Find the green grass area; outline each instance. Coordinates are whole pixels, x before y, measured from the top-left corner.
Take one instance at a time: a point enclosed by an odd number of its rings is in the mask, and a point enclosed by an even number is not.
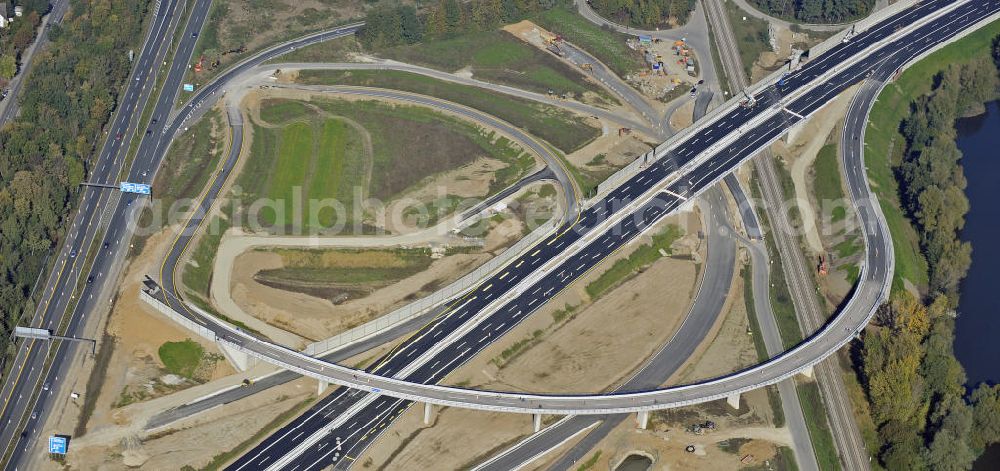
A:
[[[213,110],[194,123],[174,140],[152,184],[153,208],[144,208],[141,214],[138,227],[157,229],[164,224],[174,224],[177,213],[172,208],[185,200],[192,201],[201,194],[228,149],[222,145],[228,124],[220,111]],[[130,255],[139,254],[143,250],[150,231],[138,231],[130,250]],[[177,205],[176,211],[188,210],[189,204]]]
[[[844,240],[833,247],[833,251],[836,252],[837,256],[841,258],[849,257],[858,253],[863,249],[860,243],[858,237],[851,237]]]
[[[966,64],[977,58],[968,51],[981,51],[986,55],[991,49],[993,39],[1000,33],[1000,21],[995,21],[917,62],[883,90],[872,109],[865,133],[865,162],[871,187],[878,198],[893,240],[895,264],[893,291],[903,289],[903,279],[908,280],[919,287],[926,287],[928,282],[928,267],[919,247],[919,236],[900,208],[899,189],[893,170],[901,159],[905,146],[905,140],[899,131],[900,123],[910,114],[911,104],[916,98],[930,91],[934,76],[950,64]]]
[[[813,164],[813,186],[814,194],[819,205],[818,209],[822,211],[826,208],[836,206],[830,215],[824,214],[820,216],[824,221],[827,217],[833,224],[846,218],[846,210],[839,202],[845,198],[843,189],[839,161],[837,157],[837,144],[826,144],[820,150]]]
[[[749,262],[740,272],[743,284],[743,291],[745,307],[747,312],[748,324],[759,362],[766,361],[769,357],[762,335],[754,304],[752,285],[752,269]]]
[[[499,118],[531,134],[547,141],[564,152],[573,152],[599,137],[601,130],[586,123],[584,119],[570,112],[551,106],[489,91],[476,87],[451,83],[411,73],[394,71],[341,71],[303,70],[297,80],[305,84],[341,84],[379,87],[428,95],[462,104]]]
[[[433,261],[430,250],[426,249],[400,249],[383,250],[341,249],[274,249],[270,251],[281,257],[284,267],[260,271],[260,276],[270,279],[292,282],[360,284],[375,283],[383,284],[402,279],[427,269]]]
[[[631,254],[627,257],[617,261],[596,279],[586,286],[586,291],[593,301],[625,281],[632,278],[661,257],[660,249],[670,255],[671,251],[670,246],[683,235],[683,231],[677,225],[669,225],[660,232],[652,236],[653,240],[651,244],[645,244],[640,246]]]
[[[592,469],[596,465],[602,454],[602,450],[598,450],[593,454],[577,468],[577,471],[586,471]]]
[[[820,470],[827,471],[840,470],[840,463],[837,452],[827,420],[827,416],[817,383],[813,382],[797,384],[796,389],[802,407],[802,411]]]
[[[423,107],[404,105],[393,106],[375,101],[348,101],[324,98],[307,104],[286,100],[267,100],[262,104],[260,118],[267,123],[253,123],[254,139],[250,156],[237,180],[244,193],[243,201],[249,203],[261,198],[272,198],[275,204],[256,213],[250,227],[258,223],[267,230],[312,233],[337,233],[362,225],[365,217],[359,197],[376,199],[385,203],[414,188],[426,183],[434,175],[466,165],[481,157],[489,157],[507,164],[494,173],[490,194],[511,184],[535,168],[534,157],[506,138],[484,130],[473,123]],[[431,225],[441,216],[440,211],[432,211],[434,218],[418,220],[416,224]],[[439,209],[450,213],[453,204]],[[370,154],[366,147],[368,138],[371,143]],[[296,206],[296,197],[303,203]],[[457,203],[458,198],[446,199]]]
[[[191,260],[195,263],[183,264],[181,275],[182,283],[190,292],[203,300],[209,299],[209,290],[214,260],[224,232],[230,228],[230,218],[214,216],[210,220],[209,225],[199,238],[190,255]]]
[[[223,469],[226,464],[238,457],[260,440],[274,431],[283,424],[299,414],[305,407],[313,401],[311,397],[283,412],[267,423],[259,430],[231,450],[215,455],[209,463],[198,470],[201,471],[214,471]],[[192,471],[195,469],[187,466],[186,469],[182,468],[182,471]]]
[[[515,359],[540,341],[545,331],[539,329],[532,332],[530,336],[521,339],[515,342],[501,352],[498,357],[492,360],[497,367],[501,368],[506,364]]]
[[[159,347],[158,351],[158,355],[166,370],[172,373],[189,379],[194,378],[205,354],[204,348],[198,343],[190,339],[178,342],[166,342]]]
[[[580,95],[589,92],[596,94],[604,104],[621,104],[602,87],[592,82],[579,70],[559,60],[549,53],[527,43],[502,30],[464,34],[453,38],[422,42],[417,44],[397,46],[378,51],[379,55],[403,62],[416,64],[450,72],[471,66],[474,78],[527,90],[544,93],[550,90],[561,95],[565,93]]]
[[[753,64],[757,61],[761,53],[772,50],[769,39],[767,21],[748,15],[732,1],[724,1],[734,38],[739,46],[741,61],[744,67],[747,78],[751,77]]]
[[[577,13],[574,8],[568,6],[564,7],[560,6],[543,12],[532,18],[535,23],[553,33],[561,35],[568,41],[585,50],[606,65],[620,77],[633,73],[645,66],[641,55],[625,45],[626,35],[602,28],[592,23]]]
[[[276,63],[307,62],[349,62],[353,54],[360,53],[362,48],[355,35],[349,35],[330,40],[298,48],[290,52],[265,62],[269,64]]]

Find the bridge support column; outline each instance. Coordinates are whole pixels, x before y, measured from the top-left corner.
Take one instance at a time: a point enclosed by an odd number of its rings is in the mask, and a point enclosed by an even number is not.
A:
[[[427,425],[431,424],[432,412],[433,412],[431,403],[424,403],[423,424]]]
[[[538,433],[541,429],[541,423],[542,415],[539,413],[535,413],[537,414],[533,414],[533,429],[535,433]]]
[[[318,383],[318,388],[317,395],[322,395],[325,391],[329,384],[329,383],[325,381],[319,380]]]
[[[727,402],[731,407],[735,409],[739,409],[740,405],[740,393],[735,393],[727,396]]]
[[[637,414],[637,425],[639,429],[646,429],[648,426],[649,415],[649,411],[638,411]]]
[[[813,378],[813,372],[814,374],[813,367],[811,366],[801,371],[800,374],[807,377],[808,378]]]

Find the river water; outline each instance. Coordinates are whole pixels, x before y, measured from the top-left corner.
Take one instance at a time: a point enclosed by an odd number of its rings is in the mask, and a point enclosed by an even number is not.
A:
[[[967,372],[969,385],[973,386],[982,381],[1000,383],[1000,295],[997,291],[1000,286],[1000,197],[1000,108],[1000,101],[987,105],[987,113],[976,117],[959,120],[957,124],[958,134],[957,144],[963,153],[962,163],[968,183],[966,191],[971,206],[961,238],[973,244],[972,265],[961,287],[961,296],[956,325],[955,353]]]
[[[1000,117],[1000,101],[987,104],[987,112],[980,116],[959,120],[956,125],[958,132],[957,144],[963,153],[962,163],[968,183],[966,191],[971,206],[962,234],[962,239],[970,242],[973,248],[971,268],[961,286],[961,296],[956,325],[955,354],[965,369],[968,377],[967,385],[973,387],[981,382],[1000,383],[1000,295],[997,291],[1000,286],[1000,211]],[[1000,446],[994,445],[975,463],[974,471],[1000,470]]]

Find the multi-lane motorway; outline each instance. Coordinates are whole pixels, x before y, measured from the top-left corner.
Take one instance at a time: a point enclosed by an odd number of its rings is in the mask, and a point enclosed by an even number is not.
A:
[[[119,194],[96,188],[85,188],[52,272],[45,285],[42,299],[30,326],[55,330],[64,325],[67,335],[78,336],[87,323],[89,314],[100,301],[111,270],[127,250],[126,230],[136,196]],[[48,343],[30,340],[21,343],[10,373],[3,383],[0,419],[3,424],[0,439],[4,452],[5,467],[17,470],[25,452],[36,439],[37,428],[44,420],[54,393],[58,393],[60,382],[76,353],[76,344],[58,343],[51,355]],[[159,68],[169,47],[169,39],[177,24],[179,4],[176,0],[161,0],[155,4],[148,33],[134,70],[119,100],[120,105],[110,125],[106,142],[91,168],[90,182],[116,184],[122,171],[131,136],[135,134],[138,119],[153,90]],[[160,118],[154,129],[164,126],[166,114],[172,106],[173,91],[179,87],[195,44],[195,32],[200,30],[205,20],[210,0],[198,0],[193,6],[188,25],[176,51],[164,88],[172,92],[161,94],[152,115]],[[143,139],[130,171],[123,180],[137,182],[150,182],[150,171],[157,164],[155,144],[151,139]],[[98,240],[100,230],[106,230],[104,237]],[[95,252],[88,266],[87,260],[91,252]]]
[[[923,51],[1000,10],[998,3],[963,3],[925,26],[912,26],[919,19],[955,3],[931,1],[897,15],[836,47],[784,80],[782,84],[757,93],[757,107],[726,110],[725,115],[699,126],[699,134],[689,137],[582,214],[580,220],[568,230],[540,244],[537,250],[511,263],[510,270],[482,284],[480,288],[372,368],[377,377],[324,364],[234,330],[211,319],[197,319],[214,329],[222,340],[302,372],[346,383],[368,383],[393,395],[509,410],[572,413],[598,413],[656,408],[671,404],[700,402],[779,380],[833,351],[868,319],[870,305],[847,310],[806,344],[752,370],[693,386],[610,396],[599,395],[567,397],[491,393],[423,386],[437,381],[509,329],[586,270],[736,166],[751,153],[775,139],[803,116],[809,115],[842,90],[868,76],[889,73]],[[301,469],[330,465],[334,438],[342,438],[343,457],[359,451],[373,441],[388,422],[408,406],[407,400],[355,390],[338,390],[289,427],[296,432],[312,432],[334,426],[332,433],[314,440],[295,464]],[[98,195],[94,189],[86,194],[78,217],[64,249],[53,280],[45,289],[52,300],[43,304],[41,323],[54,321],[68,305],[81,270],[72,254],[90,245],[86,239],[93,238]],[[143,140],[128,179],[148,182],[172,136],[191,114],[198,114],[198,97],[161,133],[163,118],[155,131],[165,138]],[[296,442],[286,430],[265,442],[233,467],[244,469],[266,468],[293,448]],[[862,276],[887,280],[892,260],[883,230],[865,234],[870,249]],[[84,285],[76,313],[85,314],[103,279],[119,248],[113,244],[94,259],[95,284]],[[124,196],[115,208],[104,241],[113,243],[125,236],[132,198]],[[176,90],[190,56],[182,41],[164,90]],[[43,372],[21,367],[10,390],[29,391],[32,375],[36,391]],[[5,384],[4,414],[27,415],[28,404],[13,398]],[[198,1],[183,38],[200,28],[208,1]],[[866,227],[880,228],[877,206],[859,206],[859,214]],[[877,303],[882,292],[856,293],[857,305]],[[668,189],[632,207],[625,207],[666,182]],[[865,50],[897,31],[904,36],[881,46],[878,52]],[[679,180],[666,181],[679,167],[697,164]],[[29,342],[22,365],[40,357]],[[161,98],[154,110],[154,117],[170,111]],[[83,315],[73,314],[69,332],[83,324]],[[782,100],[791,113],[767,111]],[[29,409],[44,412],[45,395]],[[129,124],[120,111],[115,127]],[[849,60],[854,62],[832,73],[831,68]],[[125,93],[128,100],[140,99],[143,93]],[[619,222],[610,226],[605,220],[613,213]],[[211,83],[198,96],[216,92]],[[60,369],[54,367],[47,376],[54,381]],[[399,376],[412,382],[388,379],[383,376]],[[490,304],[500,305],[496,310],[483,310]],[[61,345],[57,352],[72,350]]]
[[[692,194],[721,177],[736,164],[798,122],[798,116],[811,114],[839,92],[873,74],[893,71],[923,51],[997,12],[997,5],[963,3],[924,25],[914,26],[913,22],[948,5],[944,2],[925,2],[919,7],[897,15],[840,45],[785,79],[781,85],[757,94],[758,107],[730,111],[727,115],[701,128],[701,133],[671,150],[672,155],[636,175],[602,202],[585,211],[578,225],[591,226],[610,210],[603,202],[637,197],[635,186],[641,186],[649,178],[663,177],[676,167],[663,164],[674,159],[680,166],[715,143],[717,137],[756,118],[763,122],[743,132],[678,182],[667,187],[674,193]],[[601,234],[561,265],[551,267],[517,297],[503,302],[493,315],[487,315],[464,332],[454,333],[475,313],[511,287],[507,284],[497,285],[488,279],[480,289],[485,299],[467,298],[451,314],[432,324],[376,366],[374,371],[425,383],[435,383],[454,367],[532,310],[537,303],[589,267],[588,259],[599,259],[684,200],[663,191],[636,213],[640,218],[628,219]],[[802,346],[754,369],[700,384],[658,391],[607,396],[591,395],[576,397],[504,394],[432,387],[419,388],[397,381],[355,373],[390,395],[508,410],[566,413],[595,413],[656,408],[717,398],[780,380],[836,350],[856,333],[882,298],[884,290],[876,289],[858,293],[849,309]],[[408,404],[405,400],[357,391],[340,390],[233,466],[237,469],[264,467],[298,443],[305,431],[332,429],[330,433],[305,443],[308,453],[298,461],[283,461],[281,465],[304,467],[330,464],[335,438],[340,438],[345,457],[365,446],[383,430],[387,419],[395,418]],[[872,278],[868,286],[886,286],[892,263],[884,230],[868,234],[869,253],[863,276]],[[580,240],[583,231],[568,231],[544,243],[520,263],[541,264],[532,258],[552,259],[562,247]],[[304,363],[291,366],[309,374],[351,383],[351,377],[338,377],[344,372],[333,366]],[[768,108],[805,85],[811,85],[785,104],[789,112],[758,117],[759,110]],[[880,228],[877,207],[858,205],[859,215],[869,228]],[[808,83],[855,53],[861,55],[854,63],[822,78],[818,85]],[[229,332],[220,332],[224,340],[253,350],[260,344]],[[501,274],[497,279],[512,278],[512,284],[532,274],[533,270]],[[286,353],[277,348],[257,352],[271,361]],[[898,28],[906,31],[889,43],[882,42]],[[879,42],[880,52],[865,50]],[[499,287],[497,295],[484,294]],[[326,446],[328,454],[315,451]]]

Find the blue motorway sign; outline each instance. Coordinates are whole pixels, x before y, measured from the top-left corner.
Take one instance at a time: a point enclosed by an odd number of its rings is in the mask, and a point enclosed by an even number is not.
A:
[[[140,194],[149,195],[151,191],[150,185],[134,183],[124,182],[120,182],[120,191],[124,193],[133,193]]]
[[[186,92],[193,92],[194,90],[194,85],[185,83],[184,85],[183,83],[183,90]]]
[[[48,440],[48,452],[51,454],[58,454],[65,455],[67,452],[67,438],[59,436],[50,436]]]

